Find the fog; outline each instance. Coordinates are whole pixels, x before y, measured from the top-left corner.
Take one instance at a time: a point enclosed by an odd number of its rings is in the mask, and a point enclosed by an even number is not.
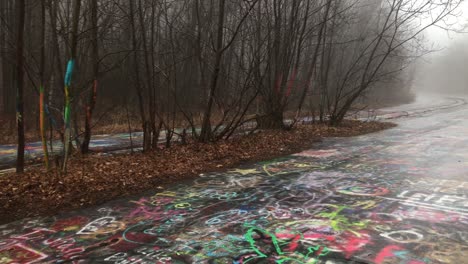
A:
[[[437,27],[433,27],[427,30],[425,34],[426,42],[425,47],[430,53],[420,58],[417,63],[416,74],[413,84],[412,90],[417,94],[426,93],[440,93],[452,95],[468,94],[468,69],[467,65],[468,57],[468,4],[464,3],[457,18],[453,18],[451,22],[451,27],[457,31],[449,31]]]

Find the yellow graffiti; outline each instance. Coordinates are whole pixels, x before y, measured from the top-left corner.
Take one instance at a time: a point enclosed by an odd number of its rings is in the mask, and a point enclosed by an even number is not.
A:
[[[233,172],[238,173],[242,175],[254,174],[260,172],[255,169],[237,169],[235,170],[230,171]]]
[[[166,196],[173,197],[177,196],[177,193],[169,191],[163,191],[165,192],[157,193],[156,196]]]
[[[377,205],[375,201],[360,201],[356,203],[352,206],[355,207],[359,207],[363,209],[368,209],[376,207]]]
[[[182,209],[188,208],[192,206],[191,205],[190,203],[180,203],[178,204],[177,205],[176,203],[175,208]]]

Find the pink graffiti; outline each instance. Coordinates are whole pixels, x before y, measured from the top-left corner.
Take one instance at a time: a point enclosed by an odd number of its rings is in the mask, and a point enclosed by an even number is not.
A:
[[[417,210],[410,210],[412,211],[407,210],[403,211],[404,210],[400,210],[396,212],[395,213],[405,218],[407,218],[427,221],[434,222],[455,222],[459,220],[460,219],[460,215],[456,213],[452,213],[444,212],[444,213],[431,210],[419,209]]]
[[[133,218],[137,216],[140,216],[146,219],[157,220],[161,220],[166,219],[169,217],[187,214],[185,210],[171,210],[165,211],[165,209],[159,206],[155,207],[145,206],[139,206],[131,212],[128,216],[129,218]]]
[[[43,228],[39,228],[41,229],[33,229],[35,230],[29,233],[17,236],[12,236],[11,238],[19,240],[24,240],[31,241],[35,240],[42,239],[45,237],[45,233],[49,233],[51,234],[55,233],[55,231]]]
[[[79,257],[85,250],[83,247],[75,247],[75,242],[76,242],[74,238],[58,238],[54,240],[52,239],[48,239],[43,242],[46,245],[50,247],[58,250],[62,253],[64,258],[68,260]]]
[[[374,261],[378,264],[383,263],[384,263],[387,258],[391,258],[395,257],[407,264],[425,264],[425,262],[420,260],[414,259],[410,256],[408,256],[409,251],[408,251],[401,247],[396,245],[389,245],[382,249],[376,257]]]

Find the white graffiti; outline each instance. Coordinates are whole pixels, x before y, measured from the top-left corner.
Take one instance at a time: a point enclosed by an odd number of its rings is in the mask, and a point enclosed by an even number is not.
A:
[[[401,243],[412,243],[421,241],[424,238],[423,235],[413,230],[401,230],[397,231],[393,231],[380,234],[381,236],[391,240],[394,242]]]
[[[78,230],[77,235],[83,235],[102,234],[106,234],[115,232],[124,228],[125,224],[121,222],[115,220],[115,217],[106,216],[95,220],[89,223],[79,231]]]

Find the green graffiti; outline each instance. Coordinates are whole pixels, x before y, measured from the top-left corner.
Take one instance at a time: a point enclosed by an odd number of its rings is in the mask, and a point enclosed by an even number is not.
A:
[[[319,216],[322,217],[330,219],[330,225],[334,231],[349,231],[355,233],[352,229],[356,228],[361,229],[365,228],[368,225],[369,221],[367,220],[354,222],[350,222],[348,218],[340,213],[342,213],[340,212],[348,207],[345,206],[340,206],[334,211],[329,213],[323,212],[325,213],[320,213]]]
[[[310,264],[317,263],[320,257],[326,256],[331,251],[327,248],[319,245],[310,247],[307,248],[307,254],[305,255],[296,251],[292,252],[286,252],[281,249],[281,246],[290,245],[291,241],[286,241],[282,242],[278,239],[276,235],[269,232],[263,229],[255,227],[251,227],[245,234],[245,238],[250,245],[251,250],[252,250],[256,253],[257,257],[251,258],[244,262],[247,263],[253,259],[274,257],[276,263],[280,264],[285,263],[293,263]],[[271,239],[271,243],[273,244],[275,251],[274,256],[269,256],[259,248],[257,247],[256,242],[254,238],[254,233],[260,235],[260,238],[266,238]],[[297,233],[297,236],[294,236],[293,242],[296,243],[300,242],[304,237],[302,233]]]
[[[256,247],[254,237],[253,239],[253,234],[254,232],[259,234],[262,236],[266,235],[267,236],[271,239],[274,246],[278,255],[282,255],[283,253],[280,248],[279,245],[278,241],[275,235],[265,230],[258,228],[250,228],[247,232],[245,236],[245,238],[255,252],[258,256],[263,258],[267,258],[268,256],[264,254],[261,250]]]

